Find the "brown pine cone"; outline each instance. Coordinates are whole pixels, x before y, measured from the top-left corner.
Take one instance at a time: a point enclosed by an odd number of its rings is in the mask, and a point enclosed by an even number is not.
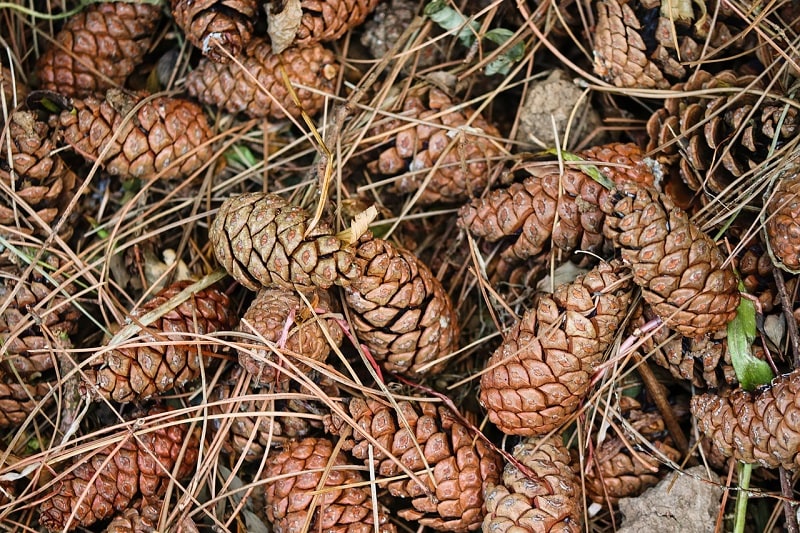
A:
[[[304,45],[320,41],[335,41],[349,30],[363,23],[367,16],[378,4],[380,0],[301,0],[303,15],[295,39],[295,43]]]
[[[243,316],[237,330],[249,335],[257,335],[256,339],[243,341],[237,348],[239,364],[253,376],[255,384],[285,383],[295,371],[289,370],[283,372],[276,368],[282,366],[281,359],[274,350],[279,351],[304,373],[308,373],[311,369],[302,359],[308,359],[320,362],[325,362],[331,349],[331,341],[337,346],[341,345],[343,334],[341,328],[334,320],[320,317],[318,322],[306,304],[295,291],[280,289],[262,289]],[[325,315],[334,311],[330,294],[322,290],[316,290],[306,296],[318,315]],[[271,342],[270,346],[263,345],[262,339]],[[323,330],[322,325],[327,329],[330,341]]]
[[[150,46],[156,25],[161,16],[161,7],[156,3],[102,2],[88,5],[84,10],[70,18],[55,38],[55,42],[39,59],[36,66],[36,73],[40,81],[40,88],[57,92],[70,97],[83,97],[102,92],[109,88],[122,86],[127,78],[141,61]]]
[[[219,350],[220,344],[210,344],[194,337],[230,329],[232,325],[231,305],[227,296],[214,287],[199,291],[187,300],[164,314],[143,330],[130,347],[121,345],[103,353],[105,364],[95,371],[98,396],[120,402],[140,401],[175,388],[180,388],[201,375],[201,367],[207,367],[212,363],[213,355]],[[140,317],[164,304],[192,283],[191,281],[180,281],[170,285],[130,314],[133,319]]]
[[[536,478],[529,478],[511,463],[506,463],[501,483],[487,485],[485,492],[487,512],[483,522],[483,533],[521,533],[582,532],[582,502],[580,481],[572,469],[570,454],[563,445],[559,434],[546,439],[529,438],[515,447],[513,454],[516,459],[534,472]]]
[[[741,61],[741,50],[753,50],[755,42],[737,38],[746,26],[743,20],[724,4],[711,0],[702,0],[692,3],[664,4],[660,2],[645,2],[622,0],[597,0],[594,5],[597,15],[594,43],[594,72],[620,88],[668,89],[671,83],[685,80],[687,76],[687,64],[703,63],[703,54],[711,50],[715,51],[714,61],[719,63],[722,50]]]
[[[492,191],[484,198],[476,199],[459,210],[459,224],[475,236],[493,242],[508,237],[516,239],[502,254],[507,261],[514,263],[538,255],[550,245],[567,253],[577,250],[603,254],[606,245],[602,230],[605,216],[599,206],[609,194],[607,190],[577,166],[567,166],[562,175],[557,164],[524,163],[520,168],[528,175],[522,182],[514,183],[507,188]],[[655,179],[649,163],[640,149],[634,144],[613,143],[592,148],[578,154],[615,183],[631,182],[652,185]]]
[[[609,435],[594,451],[594,456],[588,461],[586,475],[586,494],[589,499],[602,505],[609,503],[616,504],[620,498],[635,497],[660,481],[667,469],[662,459],[655,455],[649,449],[636,445],[636,441],[632,441],[633,435],[625,437],[628,441],[627,445],[619,435]],[[664,421],[658,413],[645,413],[641,411],[634,411],[629,416],[633,430],[649,441],[656,450],[674,462],[680,461],[680,453],[671,446],[672,442],[666,434]],[[636,450],[636,457],[632,452],[632,445]]]
[[[326,289],[335,284],[344,284],[358,274],[352,247],[339,239],[328,224],[319,222],[309,236],[304,237],[311,217],[305,210],[290,204],[280,196],[266,193],[247,193],[227,199],[220,208],[210,230],[209,237],[218,261],[234,279],[250,290],[258,290],[263,287],[276,287],[309,291],[317,288]]]
[[[618,273],[620,265],[601,264],[572,283],[561,284],[552,296],[543,296],[535,308],[528,310],[517,325],[506,336],[503,342],[486,364],[487,371],[481,376],[479,400],[488,412],[490,421],[505,433],[526,436],[545,434],[561,426],[577,411],[589,389],[593,372],[604,354],[627,311],[630,298],[630,286]]]
[[[458,349],[459,333],[459,321],[452,302],[440,282],[425,264],[409,251],[382,239],[372,239],[361,243],[356,250],[355,261],[359,274],[345,289],[345,301],[352,314],[352,318],[358,339],[366,345],[374,359],[390,371],[416,378],[441,372],[447,363],[444,358]]]
[[[688,337],[697,337],[723,329],[735,317],[739,301],[739,293],[737,279],[730,266],[724,266],[725,258],[714,242],[693,223],[684,211],[674,206],[669,198],[650,189],[633,185],[621,185],[617,190],[617,194],[602,206],[607,215],[604,233],[621,248],[621,258],[632,268],[635,283],[641,287],[643,298],[667,326]]]
[[[173,478],[180,481],[195,470],[199,451],[199,440],[195,433],[188,434],[189,426],[185,423],[156,428],[147,427],[145,431],[127,432],[122,443],[114,442],[90,456],[78,458],[76,466],[58,481],[59,485],[56,493],[42,503],[40,509],[40,524],[50,530],[70,530],[110,518],[117,512],[121,512],[128,508],[132,499],[139,495],[148,498],[157,498],[163,495]],[[164,409],[151,409],[150,415],[161,413]],[[176,462],[182,454],[182,461],[175,471]],[[74,511],[75,517],[69,520]]]
[[[18,265],[0,264],[0,306],[6,306],[0,313],[0,360],[9,375],[19,375],[25,377],[52,369],[55,362],[51,352],[45,349],[53,345],[54,341],[49,335],[69,335],[75,333],[81,313],[72,303],[72,295],[75,291],[75,285],[64,283],[72,273],[66,271],[68,264],[53,254],[42,256],[40,267],[34,269],[27,281],[20,278],[27,268],[27,264]],[[9,296],[16,291],[15,296]]]
[[[42,228],[34,219],[38,217],[48,224],[56,222],[71,199],[77,185],[77,176],[66,165],[59,155],[54,154],[56,148],[52,129],[44,122],[38,120],[32,111],[19,111],[12,113],[0,139],[3,148],[0,152],[0,179],[9,189],[14,191],[14,196],[0,191],[0,224],[29,227],[39,235],[49,235],[49,228]],[[64,239],[69,239],[72,233],[72,223],[63,223],[60,235]],[[28,217],[26,208],[20,205],[13,206],[20,200],[26,202],[37,215]],[[11,158],[8,159],[7,140],[10,140]]]
[[[8,109],[16,108],[16,104],[24,101],[28,93],[27,86],[21,83],[18,76],[14,76],[12,70],[1,64],[0,65],[0,91],[2,91]]]
[[[188,41],[198,48],[212,61],[223,63],[229,62],[229,56],[217,47],[221,46],[232,56],[238,56],[242,49],[251,41],[254,21],[258,10],[258,2],[254,0],[171,0],[172,14],[176,24],[183,30]]]
[[[288,441],[283,450],[272,452],[268,458],[266,477],[274,479],[266,486],[266,512],[275,533],[290,533],[303,530],[313,502],[315,506],[308,531],[322,531],[328,533],[370,533],[374,531],[373,504],[370,488],[364,483],[364,479],[359,470],[346,468],[349,463],[341,452],[333,456],[334,446],[330,440],[318,438]],[[396,533],[396,526],[389,521],[388,511],[381,507],[378,511],[378,533]],[[310,493],[324,489],[315,496]]]
[[[103,100],[91,96],[81,100],[75,100],[73,109],[63,111],[53,120],[61,130],[61,139],[92,163],[103,153],[104,157],[101,165],[110,174],[119,176],[124,179],[135,178],[146,180],[154,178],[169,179],[187,177],[209,162],[214,152],[210,142],[213,134],[201,106],[184,99],[162,96],[150,99],[138,108],[133,116],[128,116],[142,100],[115,89],[110,89]]]
[[[702,70],[692,74],[685,83],[674,85],[673,91],[690,92],[710,90],[725,91],[712,93],[710,98],[701,95],[666,98],[664,107],[656,111],[648,120],[647,129],[650,140],[646,149],[667,167],[679,166],[680,176],[693,191],[703,191],[703,197],[714,197],[739,179],[745,179],[742,185],[749,184],[750,172],[762,166],[773,149],[773,142],[777,150],[794,139],[800,131],[800,118],[796,109],[789,107],[776,98],[757,93],[763,89],[757,82],[752,88],[752,92],[745,92],[741,89],[748,86],[756,79],[751,76],[737,76],[733,71],[724,71],[714,75]]]
[[[418,91],[410,92],[403,103],[402,111],[403,119],[392,119],[372,130],[369,135],[384,138],[389,131],[392,146],[384,149],[368,165],[369,171],[378,176],[398,176],[394,188],[401,193],[416,193],[424,182],[428,181],[418,201],[422,205],[438,202],[461,202],[479,194],[488,184],[491,170],[501,151],[488,137],[501,138],[499,130],[479,115],[474,118],[467,129],[461,130],[476,112],[469,108],[457,108],[451,99],[438,89],[426,87]],[[428,182],[429,170],[436,168]],[[470,133],[477,130],[483,133]]]
[[[230,113],[244,113],[253,118],[283,119],[288,115],[299,119],[301,114],[285,84],[280,68],[281,62],[303,109],[310,116],[314,116],[324,107],[327,95],[335,95],[335,84],[340,68],[332,52],[318,44],[291,47],[278,54],[273,54],[269,42],[263,38],[256,37],[246,46],[242,55],[238,58],[242,65],[232,62],[223,65],[205,59],[187,76],[186,89],[191,96],[204,103],[219,107]],[[300,88],[299,85],[313,89]]]
[[[0,373],[0,428],[11,428],[20,426],[35,409],[41,408],[41,402],[52,388],[53,384],[45,382],[40,382],[33,384],[24,384],[16,381],[14,377]]]
[[[735,264],[746,291],[758,298],[763,313],[768,313],[772,311],[777,303],[779,306],[779,298],[775,284],[772,259],[762,243],[754,243],[743,250]]]
[[[778,183],[772,199],[767,206],[767,213],[769,217],[766,224],[766,229],[771,248],[775,256],[788,271],[800,271],[800,175],[793,175],[782,179]]]
[[[691,411],[698,420],[698,427],[724,456],[748,463],[757,463],[766,468],[775,468],[780,466],[793,471],[800,467],[800,406],[800,369],[775,378],[770,385],[751,393],[740,389],[721,395],[715,394],[704,394],[692,397],[690,405]]]
[[[357,425],[351,437],[347,437],[343,448],[350,449],[354,457],[369,463],[369,436],[376,440],[406,467],[418,474],[425,487],[420,486],[416,480],[404,478],[388,482],[387,488],[392,495],[399,498],[412,498],[411,507],[403,507],[397,512],[400,517],[417,524],[441,531],[467,532],[477,529],[484,515],[483,488],[486,484],[499,482],[501,463],[501,457],[459,422],[449,409],[427,401],[398,401],[399,414],[391,407],[376,400],[353,398],[348,405],[349,412]],[[373,454],[376,476],[389,477],[400,475],[403,471],[394,460],[375,447]],[[333,433],[349,436],[350,428],[336,415],[326,419],[326,428]],[[420,471],[430,467],[430,474]],[[422,450],[425,458],[421,457],[418,450]]]
[[[141,500],[120,514],[115,516],[106,528],[105,533],[158,533],[159,518],[163,505],[163,501],[159,500]],[[199,531],[193,520],[186,518],[173,530],[177,533],[198,533]]]
[[[419,6],[414,0],[388,0],[383,2],[378,1],[373,15],[365,22],[361,31],[360,43],[368,49],[372,57],[379,60],[383,58],[398,41],[407,27],[412,23],[417,14]],[[423,69],[444,62],[444,52],[441,44],[431,41],[426,41],[425,45],[419,49],[413,58],[409,58],[408,63],[416,64],[416,68]],[[409,68],[405,66],[404,72]]]

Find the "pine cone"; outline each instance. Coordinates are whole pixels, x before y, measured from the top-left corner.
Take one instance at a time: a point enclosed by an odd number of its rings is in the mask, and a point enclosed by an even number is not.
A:
[[[736,267],[746,291],[758,298],[763,313],[768,313],[772,311],[779,300],[775,283],[772,258],[761,243],[756,243],[745,248],[740,257],[737,258]]]
[[[504,433],[525,436],[545,434],[561,426],[579,407],[589,389],[593,372],[614,337],[615,332],[627,312],[630,296],[630,287],[618,273],[620,267],[602,263],[585,275],[577,278],[574,282],[560,285],[552,296],[542,296],[536,308],[527,311],[486,364],[487,371],[481,376],[479,400],[488,412],[490,420]]]
[[[133,507],[128,508],[122,514],[118,514],[109,524],[104,533],[158,533],[158,526],[161,509],[163,506],[163,501],[159,500],[142,500],[135,503]],[[177,528],[173,529],[178,533],[198,533],[199,531],[192,519],[186,518],[178,524]]]
[[[483,522],[483,533],[519,533],[582,532],[582,502],[580,481],[572,470],[570,454],[563,445],[559,434],[546,439],[529,438],[515,447],[513,454],[516,459],[534,472],[537,478],[529,478],[510,462],[506,464],[501,483],[487,485],[485,492],[487,512]]]
[[[343,284],[357,275],[353,249],[333,234],[332,228],[327,223],[319,223],[308,237],[304,237],[310,218],[309,214],[301,208],[291,205],[280,196],[264,193],[247,193],[227,199],[220,208],[210,230],[209,237],[217,259],[232,277],[248,289],[257,290],[263,287],[276,287],[309,291],[315,288],[327,289],[335,283]]]
[[[399,414],[392,408],[378,401],[353,398],[348,405],[349,411],[357,426],[345,442],[344,449],[350,449],[354,457],[369,463],[369,436],[376,440],[406,467],[418,474],[425,487],[420,486],[417,481],[405,478],[388,482],[388,491],[394,496],[400,498],[412,498],[411,507],[403,507],[397,512],[400,517],[417,524],[441,531],[465,532],[478,529],[484,513],[483,490],[485,484],[498,482],[501,463],[500,456],[462,425],[447,408],[425,401],[398,401]],[[373,452],[376,476],[384,477],[397,476],[403,472],[395,461],[376,448]],[[347,436],[350,428],[337,416],[326,419],[326,428],[331,432]],[[420,471],[430,467],[430,474]],[[424,459],[418,453],[423,450]]]
[[[360,275],[345,287],[345,301],[350,310],[358,339],[365,344],[375,359],[391,372],[397,372],[414,378],[441,372],[446,364],[444,357],[458,350],[459,322],[453,304],[441,283],[424,263],[407,250],[382,239],[371,239],[360,244],[356,250],[356,263]]]
[[[148,498],[158,498],[165,493],[173,475],[179,481],[195,470],[199,451],[199,441],[195,433],[188,434],[189,426],[184,423],[155,429],[151,427],[142,432],[127,433],[122,443],[114,442],[90,456],[77,459],[77,466],[61,478],[56,493],[42,503],[40,509],[40,524],[50,530],[70,530],[110,518],[116,513],[127,509],[132,499],[139,495]],[[176,462],[182,453],[182,461],[174,473]],[[158,414],[164,410],[154,408],[149,414]],[[74,511],[74,520],[68,520]]]
[[[24,101],[28,93],[27,86],[20,82],[19,77],[13,75],[13,71],[0,63],[0,86],[8,109],[16,108],[16,104]]]
[[[46,123],[38,120],[33,112],[25,111],[18,111],[12,113],[0,139],[3,147],[0,151],[0,180],[11,190],[15,191],[14,197],[2,191],[0,196],[3,200],[0,206],[0,224],[11,225],[28,226],[40,235],[49,235],[49,228],[43,228],[34,220],[35,216],[26,216],[28,210],[18,205],[16,209],[12,207],[20,199],[27,203],[45,223],[50,224],[57,221],[71,199],[77,185],[77,175],[70,170],[59,156],[54,154],[56,149],[53,132]],[[64,239],[69,239],[72,233],[72,223],[63,223],[60,235]],[[11,156],[9,161],[6,141],[10,138]]]
[[[303,15],[295,39],[296,44],[306,45],[317,41],[333,41],[338,39],[348,31],[364,22],[367,16],[378,4],[380,0],[301,0]]]
[[[401,113],[405,119],[392,119],[372,130],[369,135],[384,138],[389,131],[392,146],[384,149],[368,166],[369,171],[379,176],[399,176],[394,187],[401,193],[415,193],[426,180],[431,169],[437,167],[418,200],[422,205],[438,202],[461,202],[478,194],[487,186],[494,161],[500,154],[500,149],[487,137],[501,137],[499,130],[479,115],[474,118],[467,129],[462,130],[475,113],[471,108],[458,108],[441,90],[426,87],[419,91],[410,92],[404,101]],[[467,133],[478,129],[484,134]]]
[[[70,18],[55,38],[55,42],[39,59],[36,66],[36,73],[40,81],[40,88],[57,92],[70,97],[83,97],[102,92],[109,88],[122,86],[127,78],[141,61],[150,46],[156,25],[161,15],[161,7],[156,3],[103,2],[89,5],[86,9]]]
[[[334,54],[318,44],[289,48],[278,54],[273,54],[269,41],[257,37],[252,40],[239,58],[242,68],[236,63],[219,64],[205,59],[187,76],[186,87],[189,94],[201,102],[219,107],[230,113],[244,113],[253,118],[283,119],[287,115],[298,118],[302,115],[285,85],[280,68],[281,63],[285,66],[286,74],[294,89],[304,111],[310,116],[314,116],[324,107],[327,95],[335,95],[335,84],[339,70]],[[311,89],[300,88],[300,84]]]
[[[91,96],[81,100],[76,100],[74,109],[62,111],[54,120],[61,129],[61,136],[64,141],[90,162],[94,162],[100,155],[104,154],[102,165],[109,174],[120,176],[124,179],[135,178],[146,180],[154,178],[169,179],[187,177],[207,163],[214,154],[210,142],[213,134],[201,106],[184,99],[162,96],[152,98],[139,107],[133,116],[129,115],[141,101],[115,89],[110,89],[103,100]]]
[[[711,0],[703,0],[693,3],[636,2],[625,0],[598,0],[595,4],[597,19],[594,42],[594,72],[620,88],[646,88],[668,89],[671,83],[686,80],[688,70],[684,65],[704,62],[705,48],[715,51],[714,61],[718,63],[723,49],[741,61],[740,51],[753,50],[755,42],[736,38],[746,27],[746,23],[724,4]]]
[[[50,391],[53,385],[46,382],[40,382],[33,384],[25,384],[15,381],[14,377],[0,374],[0,428],[11,428],[20,426],[34,410],[41,407],[41,402]]]
[[[705,197],[713,197],[754,169],[762,167],[773,148],[778,149],[795,138],[800,130],[800,119],[796,110],[774,97],[757,94],[763,89],[757,82],[750,93],[740,90],[754,82],[752,76],[738,76],[730,70],[713,75],[705,71],[697,71],[684,83],[676,85],[671,90],[686,92],[726,89],[727,93],[713,93],[710,99],[701,95],[666,98],[663,107],[653,114],[646,125],[650,141],[646,149],[667,167],[679,166],[681,177],[693,191],[703,191]]]
[[[698,337],[724,328],[735,317],[739,301],[739,295],[737,279],[730,266],[724,266],[724,257],[711,239],[690,221],[686,213],[673,205],[670,199],[649,189],[633,185],[624,185],[618,189],[616,197],[602,206],[607,215],[604,233],[621,248],[622,259],[631,266],[635,283],[641,287],[643,297],[667,326],[688,337]]]
[[[326,360],[331,348],[331,341],[337,346],[341,345],[343,335],[340,327],[335,320],[322,318],[317,321],[310,310],[296,292],[285,289],[262,289],[243,316],[237,330],[249,335],[257,335],[260,339],[247,342],[247,346],[237,348],[240,365],[253,376],[256,383],[268,384],[288,381],[294,371],[282,372],[274,366],[281,367],[281,359],[275,352],[276,348],[297,366],[300,372],[307,373],[312,369],[302,361],[306,359],[322,362]],[[333,311],[330,295],[326,291],[316,290],[306,296],[318,315],[325,315]],[[260,341],[262,337],[274,345],[266,346]],[[322,323],[330,336],[330,342],[320,324]],[[295,354],[302,357],[296,359]]]
[[[72,284],[65,284],[65,280],[72,274],[65,271],[67,265],[55,255],[45,255],[40,260],[43,264],[34,270],[26,281],[21,278],[28,265],[0,265],[2,272],[0,279],[0,306],[8,304],[0,313],[0,345],[2,349],[0,359],[8,374],[26,377],[51,370],[54,366],[53,354],[44,350],[53,344],[53,339],[45,332],[55,335],[69,335],[75,333],[80,313],[71,300],[76,287]],[[16,291],[15,296],[9,296]]]
[[[214,288],[209,288],[198,292],[186,301],[164,314],[144,330],[130,347],[121,345],[103,353],[105,365],[97,369],[95,378],[99,396],[119,402],[141,401],[174,388],[180,388],[201,375],[201,367],[208,367],[219,348],[218,344],[211,345],[194,337],[228,329],[232,326],[231,307],[228,296]],[[142,306],[131,313],[132,318],[140,317],[164,304],[192,283],[191,281],[179,281],[164,289]]]
[[[789,470],[797,470],[800,465],[800,425],[797,421],[800,416],[800,371],[795,371],[775,378],[770,385],[753,393],[738,389],[722,395],[714,394],[705,394],[692,397],[690,405],[691,411],[698,420],[698,427],[724,456],[748,463],[757,463],[766,468],[775,468],[781,466]]]
[[[221,45],[231,56],[238,56],[242,49],[251,41],[254,21],[258,10],[258,2],[254,0],[171,0],[172,12],[175,22],[184,32],[188,41],[198,48],[212,61],[223,63],[230,61],[228,55],[217,48]]]
[[[379,60],[386,56],[402,35],[404,31],[412,22],[417,15],[418,3],[413,0],[391,0],[382,2],[378,0],[373,15],[364,23],[360,39],[361,44],[368,49],[372,57]],[[444,62],[444,54],[440,44],[427,40],[425,44],[407,63],[416,63],[416,68],[423,69]]]
[[[369,486],[363,485],[364,479],[358,470],[343,468],[349,465],[342,452],[333,457],[334,445],[330,440],[318,438],[288,441],[283,450],[271,453],[268,459],[266,476],[274,479],[266,487],[266,512],[275,533],[288,533],[302,530],[310,512],[312,517],[308,531],[321,531],[333,533],[369,533],[374,531],[373,504]],[[395,525],[389,522],[389,512],[381,507],[378,511],[378,532],[383,533],[396,533]],[[309,494],[321,488],[325,490],[316,496]],[[312,501],[316,506],[312,512]]]
[[[474,200],[459,210],[459,224],[475,236],[494,242],[506,237],[517,239],[501,254],[507,261],[514,263],[538,255],[550,245],[569,253],[578,249],[604,254],[605,241],[602,231],[605,216],[599,206],[609,194],[607,190],[577,166],[567,166],[562,175],[557,164],[527,163],[520,168],[528,175],[522,182],[514,183],[507,188],[492,191],[484,198]],[[586,150],[578,154],[615,183],[631,182],[652,185],[655,179],[648,162],[639,148],[632,144],[613,143]]]
[[[791,271],[800,271],[800,175],[794,175],[781,179],[778,183],[772,199],[767,206],[767,213],[769,217],[766,224],[766,229],[770,245],[775,256],[783,265],[787,269]]]

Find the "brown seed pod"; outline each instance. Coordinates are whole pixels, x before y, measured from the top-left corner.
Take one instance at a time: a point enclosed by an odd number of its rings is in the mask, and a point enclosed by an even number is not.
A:
[[[97,522],[110,518],[117,512],[121,512],[128,508],[132,499],[139,495],[148,498],[158,498],[165,493],[173,475],[179,481],[195,470],[199,451],[199,440],[194,432],[190,434],[188,425],[184,423],[126,434],[122,443],[112,443],[90,456],[79,458],[73,469],[59,480],[57,492],[40,505],[40,524],[50,530],[71,530],[81,526],[87,527]],[[151,409],[150,415],[161,413],[164,409]],[[176,470],[176,464],[180,456],[181,461]],[[73,511],[76,515],[70,520]]]
[[[331,227],[325,223],[318,223],[309,236],[304,236],[309,225],[310,217],[306,211],[290,204],[278,195],[263,193],[247,193],[227,199],[220,208],[210,230],[209,237],[217,259],[233,278],[249,289],[258,290],[263,287],[279,287],[287,289],[309,291],[316,288],[327,289],[335,283],[344,284],[357,275],[353,249],[334,235]]]
[[[769,218],[766,224],[766,230],[771,248],[775,256],[788,271],[800,271],[800,175],[792,173],[791,175],[779,180],[772,199],[767,206],[767,214]]]
[[[582,532],[582,502],[580,481],[572,469],[570,454],[562,444],[559,434],[545,439],[529,438],[515,447],[513,454],[515,458],[532,471],[536,476],[530,479],[511,463],[506,463],[501,482],[487,485],[485,489],[486,511],[482,529],[484,533],[521,533]]]
[[[526,436],[545,434],[561,426],[579,407],[589,390],[592,374],[604,354],[627,311],[631,293],[629,284],[619,275],[620,265],[602,263],[572,283],[561,284],[552,296],[542,296],[536,307],[526,312],[520,321],[506,336],[503,342],[486,364],[486,372],[481,376],[479,400],[488,412],[490,421],[505,433]]]
[[[83,97],[102,92],[109,88],[122,86],[127,78],[141,61],[150,46],[156,25],[161,16],[161,7],[157,3],[139,2],[103,2],[88,5],[84,10],[70,18],[55,38],[55,42],[39,59],[36,66],[36,73],[40,81],[40,88],[57,92],[70,97]]]
[[[752,393],[739,389],[723,394],[704,394],[692,397],[690,405],[691,410],[698,421],[698,427],[724,456],[748,463],[757,463],[766,468],[783,467],[794,472],[800,468],[800,382],[800,371],[795,371],[775,378],[768,386]]]
[[[308,44],[319,41],[330,41],[337,40],[349,30],[361,24],[367,16],[378,4],[380,0],[302,0],[301,5],[303,12],[302,19],[295,38],[295,44]]]
[[[218,49],[219,45],[233,56],[238,56],[241,50],[251,41],[254,21],[258,8],[258,2],[254,0],[171,0],[172,14],[176,24],[184,31],[187,39],[213,61],[223,63],[230,61],[228,55]]]
[[[453,304],[441,283],[423,263],[409,251],[382,239],[371,239],[359,244],[355,252],[355,262],[359,274],[345,289],[345,301],[351,312],[357,336],[369,349],[373,357],[389,371],[415,377],[438,373],[444,368],[446,360],[433,363],[458,349],[459,323]]]
[[[375,159],[368,164],[369,171],[379,176],[398,176],[395,188],[400,193],[415,193],[427,181],[418,201],[421,205],[439,202],[461,202],[480,193],[488,184],[491,170],[501,152],[489,137],[501,137],[499,130],[471,109],[458,106],[439,89],[426,87],[420,90],[410,92],[403,102],[401,113],[404,118],[391,120],[373,129],[370,135],[385,137],[384,133],[391,132],[391,147],[383,149]],[[435,168],[428,182],[428,172]],[[473,118],[468,129],[465,124]]]
[[[270,362],[280,367],[280,359],[274,349],[279,350],[296,364],[301,372],[307,373],[312,369],[302,361],[303,358],[322,362],[326,360],[331,348],[331,341],[337,346],[341,345],[343,334],[340,326],[332,319],[321,318],[317,321],[309,308],[296,292],[285,289],[262,289],[243,316],[237,330],[250,335],[257,335],[270,343],[274,343],[272,347],[264,345],[260,339],[250,342],[248,346],[237,347],[240,365],[254,377],[255,382],[264,384],[284,382],[290,380],[290,375],[275,368]],[[333,311],[333,303],[328,292],[321,290],[314,290],[307,297],[317,315],[325,315]],[[328,337],[323,330],[323,327],[328,331]],[[252,348],[252,344],[263,347]],[[301,358],[293,357],[298,354]]]
[[[103,100],[91,96],[74,102],[74,109],[62,111],[53,121],[61,131],[61,139],[92,163],[103,155],[102,165],[108,173],[124,178],[152,179],[157,176],[163,179],[187,177],[207,163],[214,153],[210,142],[213,134],[201,107],[187,100],[159,95],[145,101],[111,88]]]
[[[397,513],[402,518],[439,531],[465,532],[478,529],[484,513],[483,488],[487,483],[498,483],[501,465],[500,456],[472,433],[446,408],[430,402],[402,400],[398,402],[399,414],[390,406],[377,401],[353,398],[348,405],[350,414],[357,424],[344,446],[358,459],[370,463],[368,435],[377,441],[397,459],[390,458],[377,448],[373,449],[376,475],[384,477],[396,476],[403,473],[396,460],[416,473],[429,467],[432,474],[423,473],[418,476],[425,486],[420,486],[416,480],[404,478],[387,483],[389,492],[399,498],[412,498],[410,507],[401,508]],[[347,435],[351,429],[336,415],[326,419],[326,427],[330,432]]]
[[[641,287],[643,298],[667,326],[688,337],[698,337],[724,328],[735,317],[739,301],[737,279],[730,266],[724,266],[725,258],[714,242],[693,223],[685,212],[675,206],[669,198],[650,189],[633,185],[618,186],[616,196],[603,206],[606,216],[605,234],[620,247],[622,259],[631,267],[635,283]]]
[[[287,442],[283,450],[271,453],[267,461],[267,477],[272,478],[266,488],[266,512],[275,533],[291,533],[302,530],[310,516],[308,531],[321,531],[339,533],[369,533],[374,531],[374,509],[369,487],[363,484],[365,479],[356,468],[347,468],[348,463],[341,451],[334,456],[334,445],[330,440],[319,438],[307,438]],[[396,526],[389,521],[388,511],[381,507],[378,511],[378,533],[396,533]],[[316,496],[312,492],[325,489]]]
[[[186,87],[189,94],[201,102],[219,107],[232,114],[243,113],[254,118],[284,119],[287,115],[297,118],[301,117],[301,112],[286,86],[280,69],[283,64],[288,79],[294,89],[303,110],[310,116],[314,116],[324,107],[327,95],[334,95],[339,68],[334,54],[319,44],[290,47],[278,54],[273,54],[269,41],[256,37],[245,48],[239,59],[241,66],[234,62],[220,64],[205,59],[187,76]]]
[[[121,402],[143,400],[177,387],[183,387],[189,382],[200,377],[202,367],[208,367],[219,348],[217,344],[211,345],[193,336],[228,330],[232,325],[231,306],[228,297],[214,287],[199,291],[186,301],[165,313],[143,330],[140,338],[130,347],[121,345],[104,353],[104,365],[94,371],[99,397]],[[132,318],[140,317],[164,304],[192,283],[191,281],[179,281],[171,285],[131,313]]]

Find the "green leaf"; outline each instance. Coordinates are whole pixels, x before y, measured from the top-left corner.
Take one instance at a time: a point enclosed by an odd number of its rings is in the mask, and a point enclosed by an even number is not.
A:
[[[507,75],[513,64],[521,60],[524,56],[525,48],[524,43],[520,41],[510,48],[487,65],[485,71],[486,75],[491,75],[498,74]],[[514,32],[504,28],[496,28],[486,33],[483,37],[488,40],[494,43],[502,46],[504,44],[514,36]]]
[[[467,18],[454,9],[448,6],[446,0],[433,0],[424,7],[424,14],[446,31],[450,31],[462,28],[457,35],[459,39],[465,47],[469,47],[474,43],[477,32],[480,28],[480,24],[475,21],[469,22]]]
[[[247,168],[249,168],[257,165],[258,163],[257,159],[251,150],[247,146],[236,144],[229,148],[224,154],[228,163],[232,165],[239,164]]]
[[[597,182],[607,189],[610,190],[614,188],[614,183],[606,176],[601,172],[597,166],[589,164],[580,164],[582,165],[577,165],[580,170],[590,176],[593,180]],[[580,162],[585,161],[583,158],[575,154],[562,150],[560,153],[563,160],[573,162]],[[555,149],[548,149],[545,153],[558,156],[559,152]]]
[[[768,364],[752,355],[751,347],[756,335],[756,316],[755,305],[750,299],[742,298],[738,307],[736,316],[727,326],[727,346],[738,381],[743,389],[750,390],[770,382],[774,376]],[[740,290],[743,288],[740,282]]]

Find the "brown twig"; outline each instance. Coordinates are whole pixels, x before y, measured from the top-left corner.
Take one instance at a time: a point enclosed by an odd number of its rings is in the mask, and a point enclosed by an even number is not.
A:
[[[796,511],[793,502],[793,489],[791,475],[785,468],[780,467],[779,472],[781,487],[781,492],[784,497],[783,501],[783,505],[786,522],[785,524],[787,533],[798,533],[798,525]]]

